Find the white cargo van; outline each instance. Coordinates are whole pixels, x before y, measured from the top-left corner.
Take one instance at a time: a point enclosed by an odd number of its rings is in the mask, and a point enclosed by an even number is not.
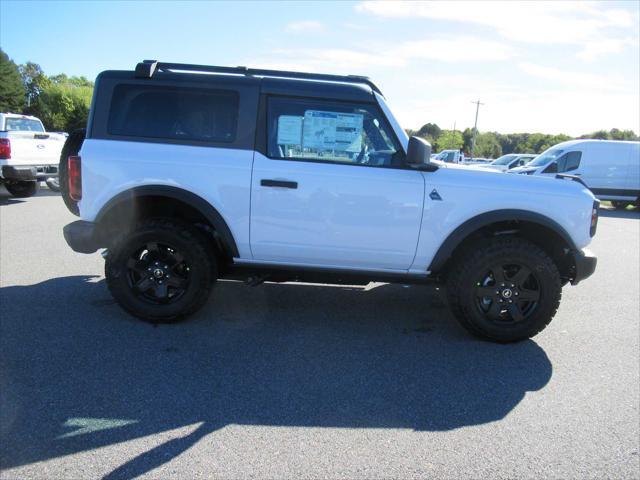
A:
[[[560,173],[578,176],[599,199],[612,201],[616,207],[625,207],[630,204],[638,205],[640,201],[640,142],[597,140],[572,140],[555,145],[539,155],[525,166],[512,169],[510,173],[554,176]]]

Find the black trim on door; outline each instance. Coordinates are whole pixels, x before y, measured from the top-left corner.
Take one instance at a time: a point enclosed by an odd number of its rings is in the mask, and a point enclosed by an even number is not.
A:
[[[261,186],[270,187],[277,187],[293,189],[298,189],[298,183],[294,181],[277,180],[271,179],[263,179],[259,182]]]

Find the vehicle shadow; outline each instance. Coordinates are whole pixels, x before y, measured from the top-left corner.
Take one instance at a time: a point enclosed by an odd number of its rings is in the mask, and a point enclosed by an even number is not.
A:
[[[229,424],[310,427],[399,428],[440,431],[498,421],[512,411],[528,392],[543,388],[552,376],[552,366],[546,354],[533,340],[511,345],[496,345],[471,338],[453,322],[434,288],[382,285],[372,288],[268,284],[250,288],[235,282],[218,282],[209,304],[192,319],[181,324],[153,326],[128,317],[111,300],[103,280],[97,277],[71,276],[27,286],[10,286],[0,289],[2,307],[0,349],[0,467],[5,469],[84,451],[199,423],[197,428],[185,436],[169,440],[116,468],[106,478],[133,478],[175,458],[210,433]]]
[[[6,189],[3,185],[0,185],[0,205],[9,205],[13,204],[22,203],[30,198],[14,198]],[[61,196],[60,192],[55,192],[51,190],[47,187],[42,184],[35,196],[43,196],[47,197],[52,196]]]

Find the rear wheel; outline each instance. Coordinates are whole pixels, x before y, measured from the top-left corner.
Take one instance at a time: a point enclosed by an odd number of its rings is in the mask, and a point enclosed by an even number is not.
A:
[[[523,239],[513,238],[496,238],[479,245],[472,251],[464,253],[455,261],[447,281],[448,299],[454,314],[462,325],[475,335],[485,339],[503,343],[518,341],[532,337],[541,331],[550,323],[558,308],[561,296],[561,281],[560,274],[553,260],[538,246]]]
[[[13,196],[17,198],[25,198],[30,197],[35,195],[39,189],[39,182],[35,181],[12,181],[5,183],[5,187],[9,193]]]
[[[208,242],[202,233],[188,225],[170,220],[159,219],[145,222],[134,231],[123,236],[109,249],[105,266],[105,274],[108,286],[115,299],[126,311],[143,320],[155,323],[169,323],[178,321],[197,311],[207,300],[211,285],[217,274],[214,257],[209,254]]]

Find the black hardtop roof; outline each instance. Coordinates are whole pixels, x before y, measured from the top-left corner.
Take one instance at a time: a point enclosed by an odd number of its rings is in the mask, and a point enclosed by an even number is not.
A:
[[[135,72],[127,71],[106,71],[101,73],[99,77],[150,79],[166,79],[208,83],[214,80],[223,83],[237,83],[246,85],[259,84],[264,93],[321,97],[371,102],[373,92],[381,93],[378,87],[366,77],[350,75],[334,75],[259,69],[254,69],[243,67],[223,67],[159,62],[146,60],[137,65]]]

